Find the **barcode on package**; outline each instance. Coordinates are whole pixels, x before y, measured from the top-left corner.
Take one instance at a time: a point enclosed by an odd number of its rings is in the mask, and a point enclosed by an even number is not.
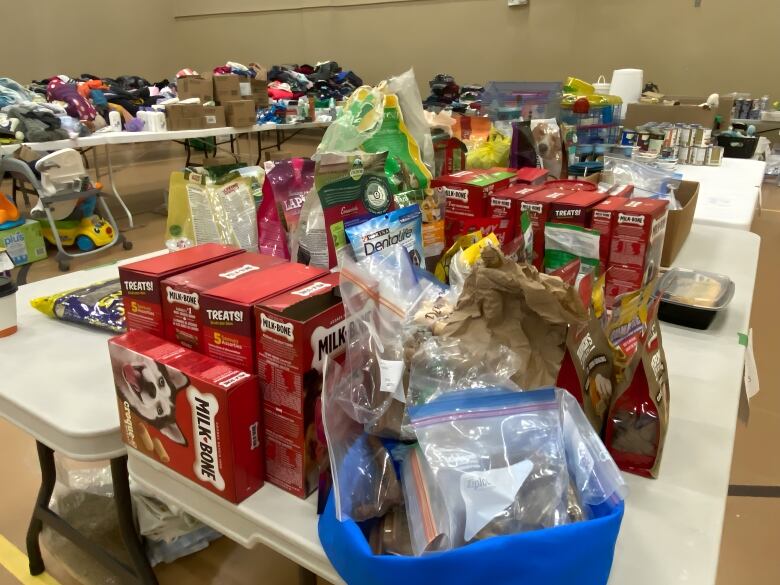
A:
[[[250,432],[250,449],[253,450],[259,447],[260,442],[259,441],[259,436],[258,429],[260,423],[256,422],[251,424],[249,428]]]

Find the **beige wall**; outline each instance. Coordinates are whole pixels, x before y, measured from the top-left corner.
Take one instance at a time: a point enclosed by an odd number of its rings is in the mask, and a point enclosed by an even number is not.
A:
[[[31,81],[59,74],[78,75],[85,73],[114,77],[125,74],[141,75],[154,81],[175,75],[176,61],[169,47],[176,45],[173,35],[172,9],[168,0],[134,0],[128,3],[115,0],[80,0],[73,2],[58,0],[2,0],[2,47],[0,51],[0,76],[7,76],[25,84]],[[144,27],[134,22],[137,18],[142,20]]]
[[[702,7],[694,8],[694,0],[531,0],[528,8],[508,8],[505,0],[432,0],[359,7],[316,9],[174,19],[175,3],[170,0],[137,0],[120,8],[117,2],[89,0],[72,3],[49,0],[4,2],[4,22],[35,23],[31,26],[4,27],[4,47],[19,47],[16,52],[1,51],[0,72],[22,81],[63,72],[114,75],[133,73],[156,79],[172,76],[181,66],[207,70],[230,59],[241,62],[284,63],[334,59],[372,82],[414,66],[422,86],[436,72],[452,73],[461,84],[491,80],[557,80],[571,74],[592,80],[619,67],[639,67],[667,93],[705,94],[715,91],[751,91],[756,97],[766,92],[780,100],[780,78],[775,73],[771,52],[780,13],[778,0],[702,0]],[[133,15],[145,15],[145,29],[131,23]]]

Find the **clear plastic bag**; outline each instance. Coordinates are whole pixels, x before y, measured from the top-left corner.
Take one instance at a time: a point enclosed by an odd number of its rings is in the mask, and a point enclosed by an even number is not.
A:
[[[326,436],[331,467],[337,518],[341,521],[351,519],[357,522],[382,516],[392,507],[401,502],[401,488],[389,452],[378,438],[365,433],[362,425],[343,409],[343,402],[339,400],[340,388],[346,383],[341,366],[326,357],[323,374],[322,409],[324,430]]]
[[[443,393],[470,388],[481,387],[483,388],[511,384],[510,379],[521,366],[520,358],[506,346],[498,345],[493,353],[489,355],[478,356],[469,351],[466,344],[455,338],[432,337],[425,340],[418,348],[411,361],[408,395],[408,406],[425,404],[440,397]]]
[[[456,547],[493,536],[511,534],[571,523],[589,518],[592,506],[615,505],[624,497],[626,489],[619,472],[577,404],[564,390],[550,388],[528,392],[518,392],[501,388],[486,389],[476,388],[444,394],[434,401],[410,409],[410,417],[424,455],[441,490],[449,521],[449,536],[452,547]]]
[[[626,185],[634,185],[633,198],[647,198],[662,199],[668,201],[670,210],[680,209],[680,205],[675,196],[675,192],[679,189],[683,175],[676,173],[669,173],[661,169],[630,159],[605,155],[600,187],[603,191],[603,186]]]
[[[357,151],[362,143],[373,136],[382,124],[384,111],[384,95],[379,88],[367,86],[361,86],[352,93],[345,103],[341,113],[327,129],[319,146],[313,158],[317,160],[323,153],[351,153]]]
[[[422,106],[422,100],[413,69],[409,69],[405,72],[388,80],[387,91],[397,95],[406,125],[420,149],[423,162],[432,173],[434,166],[434,151],[430,128],[425,116],[425,112]]]

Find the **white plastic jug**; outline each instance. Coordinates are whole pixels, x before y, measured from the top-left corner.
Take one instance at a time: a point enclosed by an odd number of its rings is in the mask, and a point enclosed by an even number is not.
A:
[[[603,95],[610,95],[610,90],[611,84],[606,82],[604,75],[600,75],[597,80],[597,81],[592,84],[594,88],[596,94]]]

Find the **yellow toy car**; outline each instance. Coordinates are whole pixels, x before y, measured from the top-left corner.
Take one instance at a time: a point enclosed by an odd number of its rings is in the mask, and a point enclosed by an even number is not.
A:
[[[80,220],[59,220],[55,222],[56,228],[63,246],[76,245],[81,251],[89,251],[110,243],[114,236],[114,231],[110,224],[98,216],[94,215]],[[56,241],[49,222],[41,221],[42,234],[49,243],[56,245]]]

